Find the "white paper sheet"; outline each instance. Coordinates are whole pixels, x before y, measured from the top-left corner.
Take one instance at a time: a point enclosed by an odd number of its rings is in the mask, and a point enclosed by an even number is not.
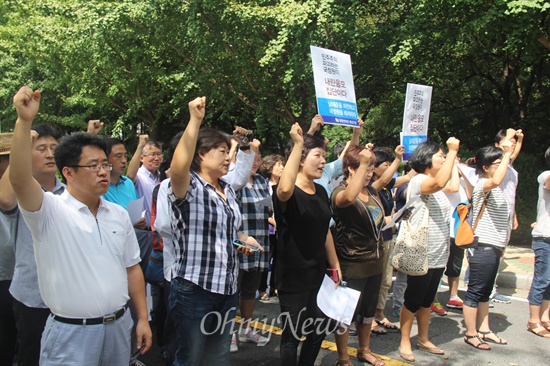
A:
[[[390,222],[383,227],[382,230],[385,230],[394,226],[402,219],[406,210],[415,202],[419,199],[420,199],[420,196],[413,196],[415,197],[411,197],[408,201],[399,211],[395,213]]]
[[[140,199],[130,201],[127,207],[127,210],[129,214],[132,224],[135,224],[142,216],[143,209],[144,203],[144,199],[143,197],[139,198]]]
[[[340,286],[335,289],[335,282],[325,275],[320,289],[317,296],[317,303],[320,309],[324,314],[333,319],[346,325],[350,325],[353,319],[352,318],[360,296],[360,292],[346,287]]]

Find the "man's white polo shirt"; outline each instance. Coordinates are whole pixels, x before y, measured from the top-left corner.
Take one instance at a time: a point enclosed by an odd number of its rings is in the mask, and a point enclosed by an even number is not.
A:
[[[40,292],[45,303],[55,315],[70,318],[89,318],[103,316],[123,307],[128,300],[128,281],[126,269],[140,262],[140,251],[133,227],[125,209],[101,198],[97,216],[93,216],[87,206],[65,191],[62,195],[56,196],[49,192],[45,193],[42,206],[38,212],[29,212],[21,209],[22,215],[32,234],[38,273]]]

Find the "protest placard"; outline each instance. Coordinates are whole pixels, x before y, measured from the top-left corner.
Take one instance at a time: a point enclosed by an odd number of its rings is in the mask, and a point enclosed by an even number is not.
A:
[[[405,148],[404,160],[408,160],[418,145],[427,140],[428,125],[432,91],[432,87],[423,85],[407,83],[407,88],[404,111],[402,134],[402,143]]]
[[[313,67],[318,113],[322,116],[325,123],[357,127],[358,125],[358,116],[355,95],[351,63],[351,59],[349,55],[331,50],[310,46]]]

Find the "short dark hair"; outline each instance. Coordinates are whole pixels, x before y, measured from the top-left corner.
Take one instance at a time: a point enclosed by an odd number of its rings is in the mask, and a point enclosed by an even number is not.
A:
[[[326,151],[326,146],[325,142],[323,138],[315,135],[307,134],[303,136],[304,140],[301,157],[300,161],[304,161],[304,160],[311,150],[317,148],[321,148]],[[294,141],[291,139],[287,145],[285,151],[286,161],[291,153],[294,146]]]
[[[394,152],[391,148],[387,147],[377,147],[373,149],[373,152],[376,158],[376,167],[385,162],[391,162],[395,159]]]
[[[201,172],[200,164],[202,160],[199,154],[205,154],[214,149],[218,148],[221,144],[226,144],[229,149],[231,145],[230,138],[224,133],[215,129],[208,127],[204,127],[199,130],[198,136],[195,149],[194,157],[191,165],[191,169],[196,172]]]
[[[99,148],[105,152],[106,156],[108,155],[105,141],[96,135],[82,132],[77,132],[62,138],[59,145],[56,148],[54,153],[55,163],[60,173],[64,167],[78,165],[80,161],[83,147],[90,146],[94,146]],[[73,168],[75,171],[79,168]]]
[[[262,160],[258,169],[258,173],[264,177],[269,179],[273,170],[273,168],[277,162],[283,162],[283,158],[281,155],[275,154],[271,154],[262,158]]]
[[[337,143],[333,148],[333,152],[335,157],[338,157],[342,152],[345,148],[347,142],[345,141],[344,141]]]
[[[61,134],[57,129],[52,126],[44,124],[43,124],[32,125],[31,130],[32,130],[37,132],[39,136],[38,138],[46,137],[50,136],[56,140],[60,139],[62,135]]]
[[[501,159],[503,154],[503,150],[494,146],[487,146],[483,147],[476,152],[474,160],[476,172],[477,176],[482,176],[484,173],[484,167],[489,166],[494,162],[499,159]]]
[[[359,155],[365,148],[364,146],[354,145],[350,145],[346,151],[346,152],[342,159],[342,164],[343,174],[346,180],[349,176],[349,172],[348,167],[350,167],[356,170],[359,168],[360,163],[360,159]],[[376,162],[371,162],[372,164]]]
[[[507,129],[500,129],[495,135],[494,139],[494,143],[498,145],[507,135]],[[515,139],[515,136],[514,137]]]
[[[115,138],[108,138],[104,140],[106,145],[106,153],[108,158],[110,154],[113,147],[113,146],[120,145],[124,145],[123,141],[119,139]]]
[[[550,168],[550,147],[548,147],[547,151],[546,149],[545,155],[544,155],[547,166]]]
[[[418,146],[410,158],[411,166],[417,173],[424,173],[428,169],[432,167],[432,158],[434,154],[438,153],[441,149],[440,145],[432,141],[425,141]]]

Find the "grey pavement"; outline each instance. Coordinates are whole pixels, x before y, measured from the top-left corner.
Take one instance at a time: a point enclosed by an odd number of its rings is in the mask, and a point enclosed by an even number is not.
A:
[[[513,366],[550,365],[550,339],[542,339],[525,330],[529,312],[526,299],[532,278],[534,258],[530,248],[509,247],[503,259],[502,270],[498,280],[500,293],[511,296],[512,304],[494,304],[494,308],[490,309],[490,321],[492,329],[502,337],[508,340],[508,345],[492,345],[492,351],[479,351],[465,344],[463,340],[465,330],[461,310],[448,310],[448,315],[443,317],[433,314],[431,318],[430,333],[431,341],[446,351],[446,356],[437,356],[415,349],[417,329],[415,324],[412,333],[413,347],[416,359],[415,365],[504,365]],[[279,349],[280,335],[266,332],[264,336],[270,336],[270,341],[265,347],[259,347],[253,344],[239,344],[239,352],[230,355],[231,364],[241,366],[280,365]],[[400,336],[398,331],[389,331],[386,335],[372,335],[371,340],[371,350],[383,357],[387,365],[406,365],[397,352]],[[274,331],[279,325],[276,321],[280,311],[279,304],[264,304],[258,301],[254,314],[254,319],[262,320],[269,325],[274,325]],[[334,365],[337,359],[333,334],[327,336],[315,365]],[[154,347],[149,353],[140,359],[148,366],[157,366],[164,365],[158,347]],[[449,295],[444,279],[438,297],[442,304],[446,304]],[[400,319],[391,316],[391,298],[386,304],[386,316],[397,325]],[[357,345],[357,337],[350,337],[349,352],[353,355]],[[461,281],[459,296],[463,297],[465,288]],[[351,357],[355,365],[360,365],[356,358]]]

